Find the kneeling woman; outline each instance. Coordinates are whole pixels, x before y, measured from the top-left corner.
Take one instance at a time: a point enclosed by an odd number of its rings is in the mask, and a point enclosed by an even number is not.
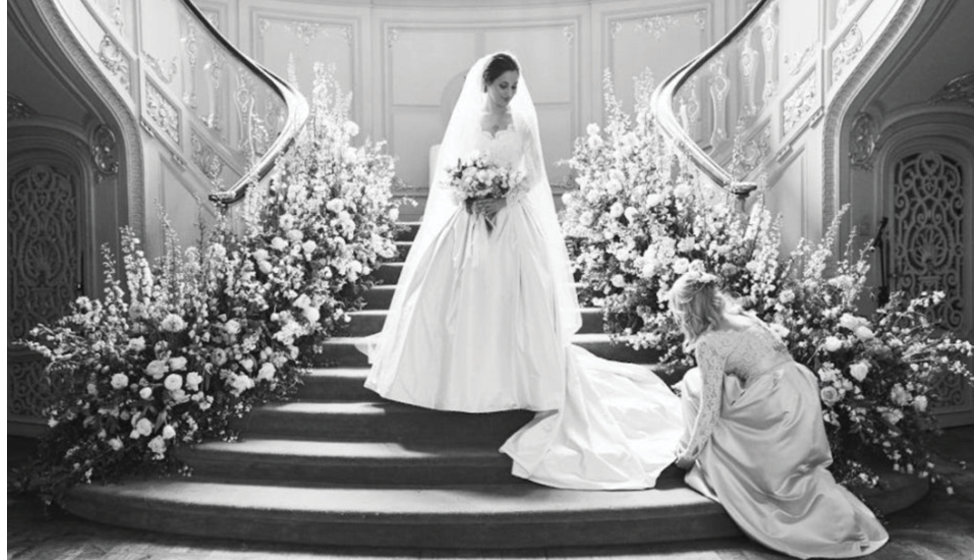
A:
[[[833,461],[823,422],[816,378],[810,370],[795,362],[780,339],[772,333],[767,324],[736,307],[720,290],[718,277],[702,272],[690,272],[682,276],[670,290],[670,306],[685,337],[685,346],[695,353],[698,367],[688,372],[680,384],[686,428],[679,445],[677,464],[688,470],[686,484],[721,504],[738,525],[751,537],[773,549],[800,558],[820,557],[847,558],[873,553],[887,541],[888,535],[869,509],[847,490],[836,483],[827,468]]]

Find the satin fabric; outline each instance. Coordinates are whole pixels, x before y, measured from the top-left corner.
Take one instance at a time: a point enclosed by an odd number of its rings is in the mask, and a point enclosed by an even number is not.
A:
[[[561,405],[564,386],[564,366],[562,342],[556,331],[554,294],[549,280],[547,255],[535,219],[522,200],[500,210],[491,230],[483,217],[469,215],[461,206],[438,237],[419,258],[419,272],[402,288],[405,293],[391,351],[375,355],[366,386],[388,399],[439,410],[485,412],[514,409],[555,410]]]
[[[751,537],[770,548],[798,558],[847,558],[861,556],[875,551],[886,543],[889,536],[871,511],[845,488],[837,484],[827,468],[832,462],[829,443],[824,429],[815,375],[802,366],[790,360],[744,382],[734,375],[725,375],[720,416],[707,443],[684,481],[700,493],[720,503],[737,524]],[[701,373],[695,368],[689,372],[681,383],[684,419],[687,427],[692,426],[700,405]]]
[[[627,490],[653,487],[663,469],[672,464],[675,458],[674,450],[683,431],[683,422],[678,399],[660,378],[641,366],[602,359],[577,346],[569,345],[565,352],[567,386],[563,403],[557,411],[541,413],[507,440],[500,450],[513,458],[512,475],[557,488],[601,490]]]

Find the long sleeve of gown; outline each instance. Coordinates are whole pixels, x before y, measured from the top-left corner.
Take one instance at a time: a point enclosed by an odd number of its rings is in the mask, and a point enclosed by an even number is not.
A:
[[[696,458],[707,441],[720,415],[722,389],[726,357],[712,341],[703,339],[697,343],[695,352],[696,360],[702,376],[702,384],[700,404],[687,448],[682,450],[680,454],[680,458],[691,460]]]

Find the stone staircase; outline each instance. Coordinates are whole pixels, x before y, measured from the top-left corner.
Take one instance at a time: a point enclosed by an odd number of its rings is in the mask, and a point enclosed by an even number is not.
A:
[[[385,547],[522,548],[699,540],[740,534],[722,508],[683,486],[682,472],[673,467],[663,473],[656,489],[641,491],[575,491],[550,489],[510,476],[510,461],[496,450],[505,439],[532,417],[527,411],[475,414],[439,412],[385,401],[363,387],[368,361],[353,347],[358,338],[380,330],[402,265],[396,262],[380,267],[381,284],[368,293],[366,309],[355,313],[346,334],[328,340],[309,357],[317,367],[307,375],[295,401],[258,407],[243,421],[241,442],[213,442],[179,450],[179,457],[194,469],[191,478],[130,480],[122,484],[80,486],[71,492],[62,505],[80,517],[122,526],[191,535],[294,543]],[[611,344],[603,333],[600,310],[586,309],[577,343],[605,358],[651,364],[654,354]],[[926,486],[891,493],[881,506],[889,510],[902,509],[922,496]],[[411,224],[399,244],[404,256],[417,225]]]

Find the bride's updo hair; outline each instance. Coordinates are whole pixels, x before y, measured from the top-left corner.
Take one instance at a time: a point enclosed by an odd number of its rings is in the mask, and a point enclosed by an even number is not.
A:
[[[686,348],[690,349],[696,339],[710,328],[717,327],[722,323],[725,311],[736,307],[733,301],[721,291],[720,278],[704,271],[694,270],[682,275],[674,284],[668,293],[668,304],[684,336]]]
[[[519,67],[515,59],[509,55],[504,53],[497,53],[491,58],[483,72],[483,81],[484,91],[499,77],[506,72],[511,71],[520,72]]]

